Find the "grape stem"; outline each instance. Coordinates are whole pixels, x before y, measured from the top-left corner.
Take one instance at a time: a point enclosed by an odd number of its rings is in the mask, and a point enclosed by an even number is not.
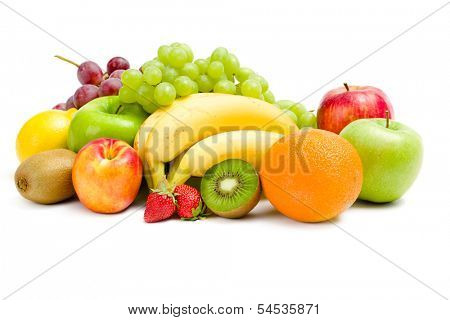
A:
[[[343,84],[346,89],[348,93],[349,90],[350,92],[349,87],[347,83],[343,83]]]
[[[67,62],[77,67],[81,66],[80,65],[71,60],[68,59],[59,55],[55,55],[54,57],[66,62]]]
[[[385,115],[386,113],[386,128],[389,128],[389,117],[390,115],[389,110],[386,110]]]

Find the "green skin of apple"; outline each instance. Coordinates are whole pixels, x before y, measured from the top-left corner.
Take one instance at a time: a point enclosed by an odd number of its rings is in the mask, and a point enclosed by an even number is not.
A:
[[[144,120],[149,116],[138,103],[128,104],[121,104],[118,96],[107,96],[94,99],[85,105],[76,112],[70,124],[68,136],[68,146],[70,150],[77,152],[87,143],[98,138],[112,138],[122,140],[132,145],[136,134]]]
[[[405,125],[395,121],[389,121],[389,127],[386,129],[386,119],[361,119],[351,123],[344,128],[340,134],[354,146],[360,156],[363,166],[363,185],[359,198],[363,200],[379,203],[391,202],[397,200],[408,190],[415,180],[420,170],[423,154],[423,148],[421,138],[416,132]]]

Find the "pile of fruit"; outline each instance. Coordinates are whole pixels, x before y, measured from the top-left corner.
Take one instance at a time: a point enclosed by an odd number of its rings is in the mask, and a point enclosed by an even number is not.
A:
[[[16,142],[17,154],[21,163],[15,174],[16,187],[22,196],[37,203],[48,204],[60,202],[76,195],[84,206],[97,213],[115,213],[123,211],[134,201],[142,185],[147,185],[148,195],[144,218],[146,222],[163,221],[177,214],[182,220],[202,220],[211,213],[227,218],[242,218],[258,204],[262,191],[278,211],[295,220],[306,222],[317,222],[332,219],[352,205],[358,199],[379,203],[394,201],[401,197],[413,183],[420,169],[422,157],[422,143],[419,135],[406,126],[393,120],[393,108],[387,96],[379,89],[371,87],[344,86],[330,91],[323,97],[316,115],[301,104],[288,100],[276,101],[265,78],[246,67],[241,67],[237,57],[222,47],[215,49],[208,58],[195,60],[191,48],[184,43],[160,46],[155,58],[146,62],[138,69],[131,69],[127,59],[115,57],[108,61],[105,73],[95,62],[87,61],[79,65],[63,57],[57,57],[78,67],[77,75],[81,85],[67,101],[34,116],[20,130]]]

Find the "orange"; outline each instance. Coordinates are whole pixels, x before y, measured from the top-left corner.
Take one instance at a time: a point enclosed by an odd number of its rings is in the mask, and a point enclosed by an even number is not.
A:
[[[307,128],[295,133],[284,137],[275,143],[268,151],[263,159],[260,171],[260,176],[265,195],[278,211],[295,220],[306,222],[318,222],[328,220],[333,218],[351,206],[357,198],[361,190],[363,177],[362,164],[358,153],[350,143],[340,136],[328,131]]]

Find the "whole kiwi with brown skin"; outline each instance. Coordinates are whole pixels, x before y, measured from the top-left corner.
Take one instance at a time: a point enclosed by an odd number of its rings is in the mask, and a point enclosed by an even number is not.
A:
[[[15,173],[15,185],[20,194],[25,198],[34,202],[42,204],[53,204],[67,199],[73,196],[75,192],[72,182],[72,169],[76,154],[70,150],[64,149],[55,149],[42,152],[34,155],[28,158],[20,164]]]

